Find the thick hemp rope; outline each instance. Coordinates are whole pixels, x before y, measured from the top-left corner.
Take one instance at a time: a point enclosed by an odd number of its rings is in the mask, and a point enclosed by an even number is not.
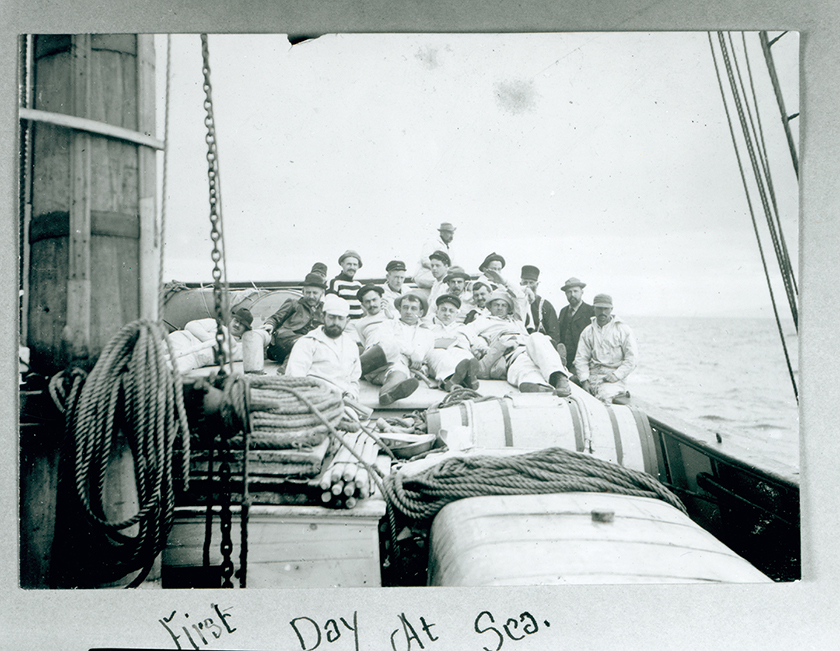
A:
[[[66,430],[73,442],[75,488],[79,503],[91,526],[91,532],[115,556],[100,565],[108,576],[102,580],[115,580],[135,570],[143,570],[131,585],[141,582],[164,547],[171,527],[174,509],[173,448],[180,431],[185,466],[182,470],[185,483],[188,476],[189,433],[179,375],[173,372],[165,356],[165,336],[159,325],[140,319],[126,325],[106,345],[79,392],[74,385],[65,409]],[[139,507],[136,513],[120,521],[109,521],[105,513],[104,488],[112,450],[119,431],[125,437],[134,459],[134,471]],[[121,532],[137,524],[139,532],[133,537]]]
[[[644,473],[629,469],[580,453],[554,447],[513,456],[470,456],[449,458],[429,469],[408,477],[398,471],[385,478],[385,495],[389,504],[410,518],[420,520],[433,517],[446,504],[465,497],[492,495],[534,494],[564,492],[606,492],[662,499],[685,513],[685,508],[679,499],[659,482]]]

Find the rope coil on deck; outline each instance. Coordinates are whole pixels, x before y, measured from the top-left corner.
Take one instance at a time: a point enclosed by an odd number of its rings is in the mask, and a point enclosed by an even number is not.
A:
[[[606,492],[662,499],[685,513],[686,509],[680,500],[659,482],[644,473],[629,469],[580,453],[555,447],[513,456],[471,456],[450,458],[416,475],[407,476],[400,472],[390,474],[384,481],[385,495],[389,504],[408,517],[419,520],[433,517],[444,505],[459,499],[473,496],[531,494],[563,492]]]
[[[65,406],[65,427],[73,446],[74,482],[78,501],[91,526],[91,536],[113,555],[112,562],[99,564],[107,575],[103,580],[114,580],[138,569],[143,570],[132,586],[141,581],[164,546],[171,526],[174,509],[173,450],[179,431],[186,464],[189,451],[189,429],[184,408],[179,375],[173,372],[165,357],[165,338],[159,326],[144,319],[127,324],[107,344],[80,390],[77,376]],[[134,471],[139,507],[135,514],[120,521],[110,521],[105,512],[105,482],[118,432],[125,436],[134,458]],[[139,527],[135,537],[121,532],[135,525]]]

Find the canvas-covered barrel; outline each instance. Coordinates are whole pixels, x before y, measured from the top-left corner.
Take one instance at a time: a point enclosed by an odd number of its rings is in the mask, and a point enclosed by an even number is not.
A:
[[[729,582],[755,583],[772,581],[672,505],[657,499],[606,493],[569,492],[553,494],[473,497],[452,502],[439,511],[431,526],[429,545],[428,584],[435,586],[477,586],[567,584]]]
[[[644,413],[631,406],[604,404],[575,385],[571,398],[562,398],[546,393],[511,394],[500,398],[465,401],[453,406],[429,409],[427,413],[428,432],[439,434],[445,439],[454,432],[466,432],[469,445],[481,448],[515,447],[525,449],[540,449],[548,447],[560,447],[590,454],[598,458],[661,478],[663,468],[648,420]]]
[[[174,286],[167,289],[164,298],[163,319],[170,331],[183,329],[187,322],[194,320],[215,317],[216,313],[212,286],[192,288]],[[296,299],[300,297],[300,292],[288,289],[275,290],[253,289],[223,291],[223,313],[228,314],[231,309],[242,307],[249,309],[254,317],[253,327],[258,327],[275,312],[290,298]]]

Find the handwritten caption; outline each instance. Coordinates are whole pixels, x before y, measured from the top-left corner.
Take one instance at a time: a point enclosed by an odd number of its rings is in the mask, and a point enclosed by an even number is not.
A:
[[[177,649],[200,649],[212,646],[215,641],[232,634],[238,630],[230,620],[232,607],[224,608],[212,602],[206,612],[191,617],[189,613],[174,611],[158,620],[171,638]],[[356,651],[360,650],[360,629],[357,611],[353,611],[352,616],[341,616],[320,621],[306,616],[299,616],[290,620],[289,624],[302,651],[314,651],[318,649],[347,649],[352,648]],[[489,610],[483,610],[474,618],[472,632],[476,634],[476,650],[481,643],[483,651],[501,651],[505,645],[520,642],[551,626],[545,619],[541,625],[531,613],[525,611],[516,616],[496,618]],[[413,617],[400,612],[388,639],[393,651],[425,650],[443,637],[434,624],[424,616]],[[335,647],[330,646],[339,642],[343,637],[346,642]]]

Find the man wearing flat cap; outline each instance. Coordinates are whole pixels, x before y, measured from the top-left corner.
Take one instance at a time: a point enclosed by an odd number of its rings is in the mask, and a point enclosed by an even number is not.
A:
[[[565,358],[567,366],[572,372],[576,373],[574,366],[579,339],[582,332],[590,323],[594,313],[593,307],[582,300],[583,290],[586,284],[573,276],[567,280],[561,289],[565,294],[569,304],[561,309],[558,318],[559,341],[565,348]],[[573,380],[578,379],[573,375]]]
[[[626,386],[626,377],[636,368],[637,347],[633,333],[629,326],[613,313],[613,302],[611,296],[604,294],[597,294],[593,301],[594,314],[589,325],[581,333],[575,360],[575,367],[582,387],[603,402],[621,404],[628,404],[630,396]]]
[[[426,321],[430,323],[437,309],[437,299],[444,294],[457,297],[459,301],[459,309],[454,319],[459,323],[463,323],[467,313],[472,307],[468,301],[465,289],[466,285],[471,279],[464,269],[459,266],[451,266],[442,281],[443,283],[439,291],[430,297],[430,313]]]
[[[451,266],[451,262],[448,254],[442,251],[435,251],[429,256],[430,270],[433,280],[431,286],[428,290],[428,299],[430,305],[435,305],[436,297],[447,292],[448,286],[445,280]]]
[[[326,293],[336,295],[346,300],[350,305],[350,319],[357,319],[363,317],[363,311],[356,295],[363,283],[354,279],[356,272],[363,266],[360,255],[355,250],[347,250],[339,257],[338,261],[342,271],[329,281]]]
[[[521,270],[520,281],[529,308],[525,315],[525,326],[529,333],[540,332],[550,337],[555,346],[560,340],[558,321],[556,312],[552,304],[537,293],[539,282],[540,270],[534,265],[524,265]]]
[[[569,396],[571,392],[568,380],[569,374],[549,337],[541,333],[528,333],[523,322],[513,316],[514,300],[505,290],[493,291],[488,300],[490,316],[477,318],[473,323],[462,327],[470,342],[473,354],[480,360],[479,377],[493,379],[505,379],[522,392],[552,392],[561,397]]]
[[[419,261],[413,277],[415,284],[419,287],[426,290],[430,289],[434,281],[429,260],[432,253],[439,251],[446,253],[450,261],[447,266],[454,264],[454,259],[452,245],[456,228],[450,222],[443,222],[438,229],[438,237],[425,243],[421,249],[421,253]]]
[[[400,312],[400,320],[387,320],[377,331],[378,344],[367,350],[362,356],[362,371],[365,378],[373,384],[380,385],[379,404],[385,406],[412,394],[419,384],[414,372],[422,373],[424,365],[429,361],[429,354],[434,347],[434,334],[420,322],[429,309],[426,297],[421,292],[409,292],[396,299],[396,306]]]
[[[324,298],[323,309],[324,324],[299,338],[295,343],[289,355],[285,375],[291,377],[310,377],[323,381],[340,393],[357,401],[359,397],[359,383],[361,368],[358,347],[353,338],[345,331],[349,318],[350,306],[345,300],[333,295],[328,295]]]
[[[326,285],[323,277],[316,273],[308,273],[303,281],[302,296],[298,299],[288,298],[275,313],[266,320],[260,328],[268,333],[266,354],[271,359],[281,364],[285,361],[295,342],[302,336],[313,330],[323,323],[323,315],[321,307],[321,303]]]
[[[389,318],[398,318],[398,312],[395,306],[394,301],[405,292],[403,286],[406,275],[406,266],[404,262],[400,260],[392,260],[386,266],[386,279],[384,287],[383,285],[382,307]]]

